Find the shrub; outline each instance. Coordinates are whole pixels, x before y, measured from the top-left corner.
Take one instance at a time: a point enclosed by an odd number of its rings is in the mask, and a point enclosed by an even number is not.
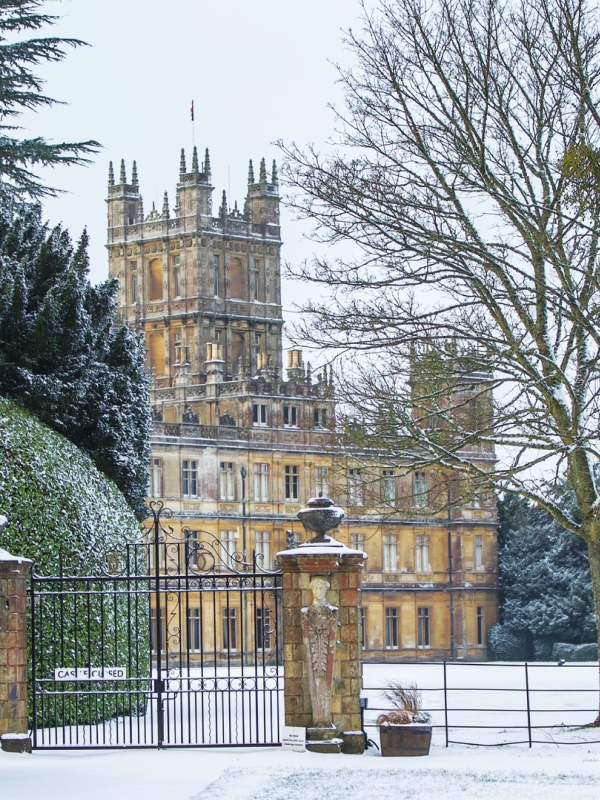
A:
[[[394,724],[405,724],[416,722],[428,724],[431,719],[430,714],[422,710],[422,698],[421,693],[416,684],[405,684],[396,680],[388,681],[388,687],[383,696],[392,706],[392,710],[382,713],[377,720],[377,725]]]
[[[578,661],[594,661],[598,660],[598,645],[594,643],[577,644],[565,643],[555,643],[552,652],[553,660]]]
[[[0,533],[0,546],[15,555],[33,559],[35,574],[42,576],[107,575],[107,561],[117,553],[124,553],[128,544],[140,540],[139,525],[124,498],[114,485],[95,468],[90,458],[71,443],[7,400],[0,398],[0,514],[8,518],[8,525]],[[110,594],[101,580],[89,585],[87,595],[56,591],[76,588],[67,579],[52,585],[55,594],[41,595],[36,607],[36,622],[44,625],[42,646],[36,651],[36,678],[53,681],[55,667],[122,666],[114,661],[132,652],[137,655],[128,665],[130,671],[149,676],[148,602],[137,605],[131,624],[128,609],[130,600],[123,584],[115,584]],[[57,698],[43,708],[43,726],[97,721],[125,712],[139,713],[144,708],[143,695],[131,707],[126,695],[111,695],[112,681],[101,684],[88,684],[87,689],[104,692],[102,699],[83,703]],[[76,687],[65,682],[59,692],[67,694]],[[143,565],[129,565],[135,570]]]
[[[535,661],[549,661],[553,660],[553,649],[555,642],[555,638],[551,636],[533,636],[533,656]]]
[[[507,661],[519,661],[528,660],[531,656],[530,638],[527,631],[520,631],[511,629],[503,625],[496,625],[491,627],[488,633],[488,649],[492,660]]]

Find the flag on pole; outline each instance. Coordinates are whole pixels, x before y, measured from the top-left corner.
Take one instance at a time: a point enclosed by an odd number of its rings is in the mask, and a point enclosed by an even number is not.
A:
[[[191,114],[191,120],[193,123],[194,119],[194,102],[192,99],[190,112]]]

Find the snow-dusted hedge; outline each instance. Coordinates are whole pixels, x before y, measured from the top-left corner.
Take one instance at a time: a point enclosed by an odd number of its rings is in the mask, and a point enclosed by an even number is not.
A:
[[[64,576],[105,575],[111,554],[125,554],[128,545],[141,540],[139,524],[122,495],[113,484],[96,469],[90,459],[71,443],[7,400],[0,398],[0,512],[9,522],[0,536],[0,545],[14,555],[32,558],[37,576],[57,576],[61,569]],[[148,623],[148,602],[145,596],[135,606],[135,613],[129,617],[130,602],[125,585],[97,581],[86,595],[66,594],[59,598],[49,595],[36,605],[36,613],[43,624],[43,646],[37,649],[37,678],[53,678],[54,667],[127,666],[129,674],[147,674],[149,666]],[[98,703],[55,703],[44,708],[43,725],[83,723],[130,711],[143,711],[143,696],[131,707],[126,697],[107,695]],[[117,688],[105,682],[101,685],[88,684],[90,691],[104,692]],[[139,570],[145,568],[141,549],[137,556]],[[62,586],[69,591],[77,587],[67,580]],[[60,691],[67,692],[75,687],[63,683]]]
[[[528,659],[529,655],[529,637],[527,631],[516,631],[504,625],[495,625],[489,629],[488,636],[488,648],[491,660],[508,661],[523,661]]]
[[[90,458],[63,437],[52,431],[20,408],[0,397],[0,513],[7,517],[8,523],[0,545],[15,555],[34,559],[36,574],[57,575],[59,567],[59,551],[63,551],[64,563],[69,574],[93,574],[99,568],[107,550],[118,548],[139,538],[139,524],[118,489],[95,468]]]
[[[577,644],[563,643],[555,643],[553,649],[553,660],[578,661],[586,662],[598,660],[598,645],[594,643]]]

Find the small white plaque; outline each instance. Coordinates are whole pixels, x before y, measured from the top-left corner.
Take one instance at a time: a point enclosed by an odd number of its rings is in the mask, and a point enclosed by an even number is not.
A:
[[[62,668],[55,668],[55,681],[91,681],[114,680],[122,680],[127,678],[127,667],[83,668]]]
[[[284,726],[282,736],[282,750],[298,752],[304,752],[306,749],[306,729],[302,727]]]

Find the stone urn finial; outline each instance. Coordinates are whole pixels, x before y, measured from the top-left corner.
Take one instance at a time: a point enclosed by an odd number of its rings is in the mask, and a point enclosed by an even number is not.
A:
[[[326,534],[331,530],[338,527],[345,515],[344,511],[329,498],[320,496],[316,498],[311,498],[307,503],[307,507],[300,510],[297,514],[298,519],[300,519],[307,534],[312,533],[316,535],[310,541],[311,543],[328,542],[329,538]]]

